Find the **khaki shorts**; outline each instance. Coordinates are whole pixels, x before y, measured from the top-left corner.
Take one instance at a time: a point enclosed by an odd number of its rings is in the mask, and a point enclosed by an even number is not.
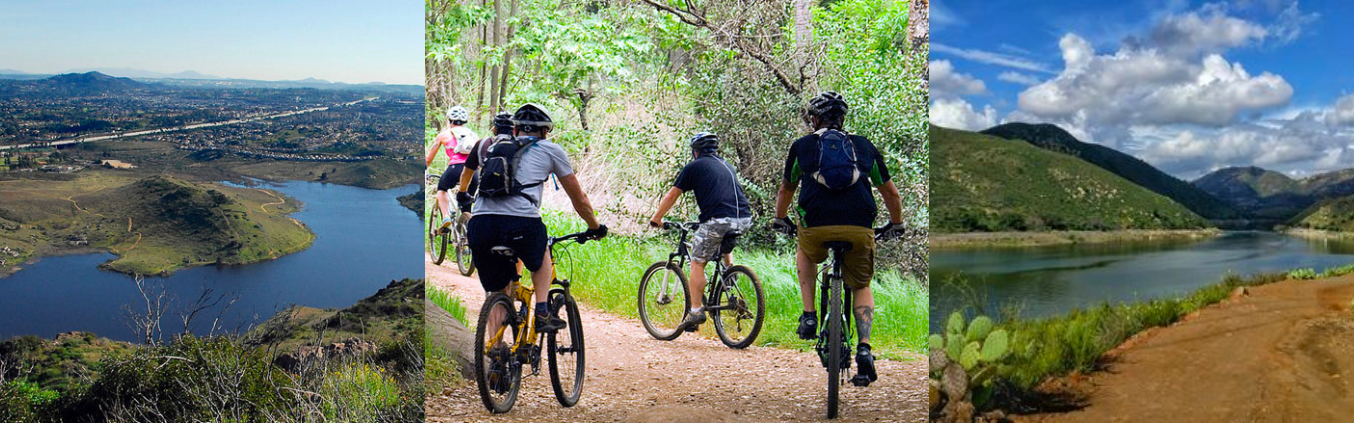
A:
[[[844,241],[851,243],[851,249],[844,254],[844,264],[843,269],[846,285],[854,289],[860,289],[869,286],[874,270],[875,247],[874,232],[871,228],[845,225],[800,228],[798,234],[799,249],[804,252],[813,263],[821,263],[829,258],[830,252],[823,244],[830,241]]]

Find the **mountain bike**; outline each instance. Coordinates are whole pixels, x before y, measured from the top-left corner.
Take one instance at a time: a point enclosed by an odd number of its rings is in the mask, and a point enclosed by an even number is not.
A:
[[[552,285],[559,286],[550,289],[547,303],[550,314],[563,317],[567,327],[556,332],[545,334],[536,333],[534,327],[534,291],[530,279],[510,285],[512,296],[497,291],[489,295],[480,312],[475,334],[474,355],[474,375],[483,404],[493,413],[506,413],[514,405],[520,388],[523,368],[531,365],[531,377],[539,374],[543,349],[546,354],[552,388],[558,403],[569,408],[580,400],[585,369],[584,356],[585,350],[583,330],[578,306],[571,293],[569,279],[559,279],[557,272],[552,274]],[[582,244],[590,240],[581,232],[548,240],[548,250],[553,258],[556,244],[568,241]],[[498,246],[490,251],[516,261],[516,254],[510,247]]]
[[[433,264],[439,265],[445,260],[448,246],[452,247],[459,272],[464,276],[470,276],[475,271],[471,252],[465,235],[468,218],[466,213],[459,213],[450,228],[445,230],[440,227],[445,215],[435,197],[435,188],[441,176],[429,174],[425,186],[429,188],[425,195],[425,199],[432,199],[432,208],[428,216],[427,246],[429,252],[433,259]]]
[[[739,349],[748,347],[759,334],[765,317],[765,295],[759,279],[751,269],[741,265],[726,266],[721,258],[733,250],[741,233],[736,231],[725,234],[720,248],[709,261],[715,263],[713,276],[707,284],[704,296],[705,310],[709,311],[718,336],[726,346]],[[687,295],[689,284],[684,268],[690,255],[690,245],[687,241],[689,234],[699,227],[699,222],[676,223],[664,221],[663,229],[677,231],[676,247],[666,261],[656,262],[643,273],[638,290],[638,309],[642,323],[651,336],[660,340],[674,340],[682,334],[678,326],[690,309],[690,299]],[[695,327],[687,330],[695,332]]]
[[[818,336],[814,347],[823,366],[827,369],[828,377],[827,417],[832,420],[838,417],[840,387],[850,367],[851,361],[851,334],[855,333],[853,323],[852,303],[855,291],[844,285],[844,254],[852,249],[850,242],[840,241],[828,241],[823,244],[831,253],[831,259],[820,267],[819,276],[819,309],[824,311],[819,317],[818,327],[822,328]],[[875,242],[895,238],[876,231]],[[857,386],[866,386],[869,382],[852,378],[851,383]],[[785,234],[794,237],[794,230]]]

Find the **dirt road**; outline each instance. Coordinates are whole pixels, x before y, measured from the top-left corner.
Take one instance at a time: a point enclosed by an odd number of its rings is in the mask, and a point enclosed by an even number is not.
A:
[[[587,349],[587,370],[582,398],[577,406],[565,409],[555,401],[549,383],[548,371],[526,377],[517,403],[511,412],[497,417],[486,412],[473,382],[439,393],[430,393],[426,403],[427,422],[497,421],[516,422],[538,421],[599,422],[750,422],[777,421],[792,422],[825,420],[826,375],[815,354],[765,347],[732,350],[716,340],[687,335],[671,342],[653,340],[636,320],[617,316],[582,305],[581,310]],[[880,380],[866,388],[843,386],[840,421],[861,422],[920,422],[926,420],[926,363],[920,359],[911,361],[878,361]],[[428,283],[461,297],[467,306],[472,325],[485,296],[477,280],[462,277],[449,268],[427,264]]]
[[[1090,392],[1089,407],[1074,412],[1028,417],[1029,421],[1151,421],[1210,422],[1233,421],[1262,422],[1323,422],[1350,421],[1354,406],[1354,315],[1349,310],[1354,293],[1354,274],[1343,278],[1313,281],[1292,280],[1254,288],[1239,300],[1211,307],[1182,322],[1138,337],[1116,351],[1117,359],[1105,371],[1092,374],[1086,384]]]

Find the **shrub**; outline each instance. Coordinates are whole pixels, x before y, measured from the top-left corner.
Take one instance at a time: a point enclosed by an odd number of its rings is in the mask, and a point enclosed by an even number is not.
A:
[[[1302,269],[1294,269],[1288,273],[1288,278],[1298,280],[1309,280],[1316,279],[1318,275],[1313,268],[1304,268]]]

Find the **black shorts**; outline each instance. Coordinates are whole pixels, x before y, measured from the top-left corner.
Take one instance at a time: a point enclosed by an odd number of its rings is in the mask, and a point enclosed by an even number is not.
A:
[[[505,246],[514,250],[518,259],[522,260],[526,269],[534,272],[540,270],[547,250],[548,233],[542,219],[499,215],[474,215],[467,224],[466,233],[468,244],[472,251],[473,261],[480,274],[479,279],[486,292],[500,291],[510,283],[520,279],[515,262],[505,257],[491,253],[491,249],[497,246]]]
[[[437,186],[437,191],[452,191],[459,183],[460,178],[466,165],[462,164],[457,164],[449,165],[442,175]],[[467,190],[470,195],[475,195],[477,188],[477,178],[472,178],[471,182]]]

